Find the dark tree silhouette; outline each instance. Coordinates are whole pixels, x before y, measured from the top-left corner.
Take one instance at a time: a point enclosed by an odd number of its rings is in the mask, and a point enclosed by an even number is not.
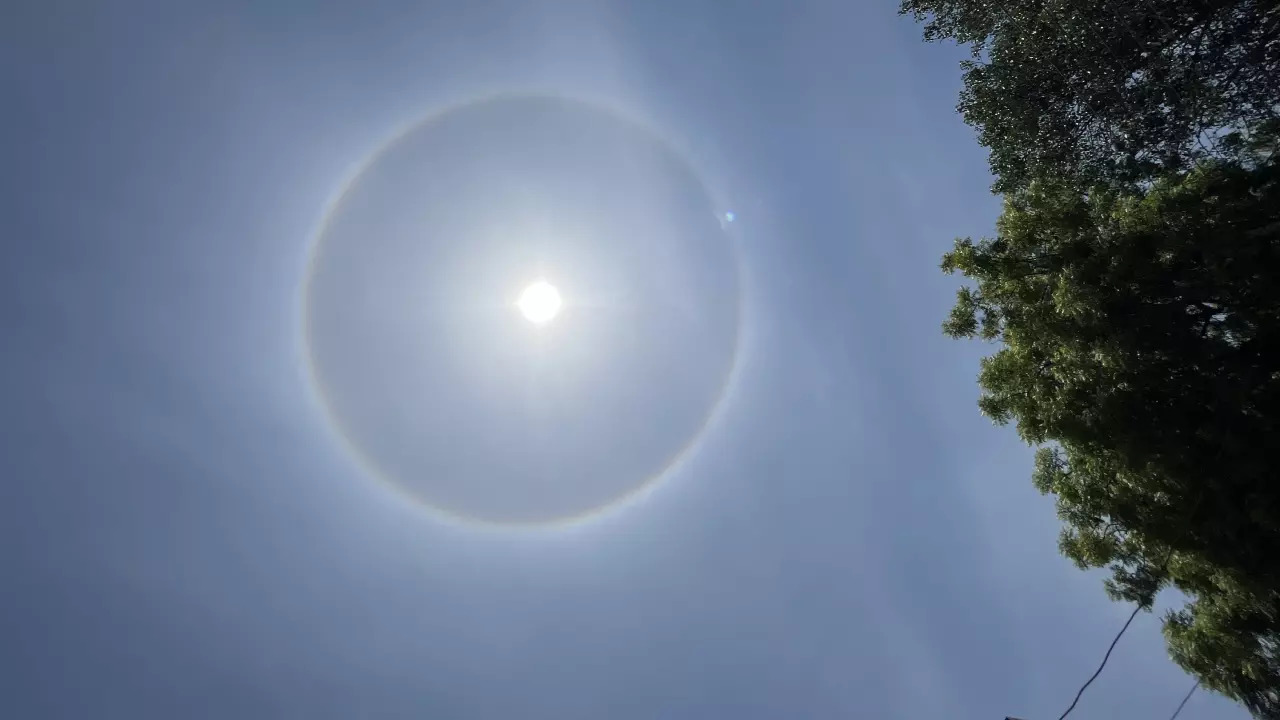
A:
[[[900,9],[924,22],[926,40],[951,39],[971,47],[975,58],[966,64],[959,110],[991,151],[991,164],[999,193],[1025,185],[1036,176],[1078,175],[1089,181],[1137,182],[1163,173],[1186,170],[1197,160],[1224,154],[1223,140],[1274,120],[1280,112],[1280,2],[1272,0],[905,0]]]

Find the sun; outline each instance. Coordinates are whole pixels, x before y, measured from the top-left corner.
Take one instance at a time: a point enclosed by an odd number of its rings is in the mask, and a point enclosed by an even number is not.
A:
[[[562,303],[561,297],[556,287],[543,280],[538,280],[525,288],[517,301],[516,306],[527,320],[535,324],[542,324],[551,320],[559,313]]]

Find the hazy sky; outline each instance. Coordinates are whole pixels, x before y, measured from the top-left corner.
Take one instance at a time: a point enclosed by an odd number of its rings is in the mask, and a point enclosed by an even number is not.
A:
[[[989,232],[997,212],[981,148],[953,112],[961,51],[925,44],[889,2],[300,2],[16,2],[0,20],[0,77],[4,89],[0,288],[0,716],[20,718],[1001,718],[1056,719],[1129,613],[1057,554],[1053,505],[1029,487],[1030,451],[977,414],[974,375],[983,347],[948,341],[938,332],[956,285],[935,268],[954,235]],[[1155,617],[1141,616],[1077,711],[1079,718],[1166,718],[1191,683],[1165,656]],[[353,174],[399,133],[424,117],[498,92],[589,100],[594,105],[496,106],[416,135],[353,185]],[[536,332],[513,315],[506,296],[539,274],[555,275],[567,298],[564,316]],[[587,520],[531,529],[458,522],[423,502],[503,522],[588,513]],[[1227,702],[1197,695],[1181,718],[1244,717]],[[591,512],[643,484],[639,498]]]

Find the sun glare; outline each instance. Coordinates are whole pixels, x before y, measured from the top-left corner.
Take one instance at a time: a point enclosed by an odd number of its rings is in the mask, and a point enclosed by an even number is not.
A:
[[[525,288],[521,294],[516,304],[521,313],[526,319],[535,324],[543,324],[554,318],[559,312],[562,302],[559,292],[554,286],[544,280],[539,280]]]

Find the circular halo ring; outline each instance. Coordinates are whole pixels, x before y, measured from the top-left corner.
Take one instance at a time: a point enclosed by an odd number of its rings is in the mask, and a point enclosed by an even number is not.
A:
[[[733,260],[736,291],[732,350],[728,369],[699,426],[658,471],[652,473],[634,487],[603,504],[574,514],[530,521],[503,522],[461,513],[435,505],[391,477],[350,437],[327,395],[312,356],[310,290],[319,248],[332,218],[361,178],[404,138],[454,113],[495,102],[526,99],[552,99],[579,103],[639,129],[656,139],[686,166],[715,207],[724,207],[723,200],[705,179],[705,174],[678,146],[648,123],[610,103],[598,99],[538,90],[504,90],[458,102],[446,103],[398,129],[348,172],[346,178],[329,199],[308,241],[301,292],[301,336],[307,386],[322,412],[327,426],[363,472],[404,500],[441,522],[452,526],[496,530],[565,530],[597,522],[648,496],[695,454],[708,432],[719,420],[736,385],[741,364],[747,275],[738,243],[724,230]]]

